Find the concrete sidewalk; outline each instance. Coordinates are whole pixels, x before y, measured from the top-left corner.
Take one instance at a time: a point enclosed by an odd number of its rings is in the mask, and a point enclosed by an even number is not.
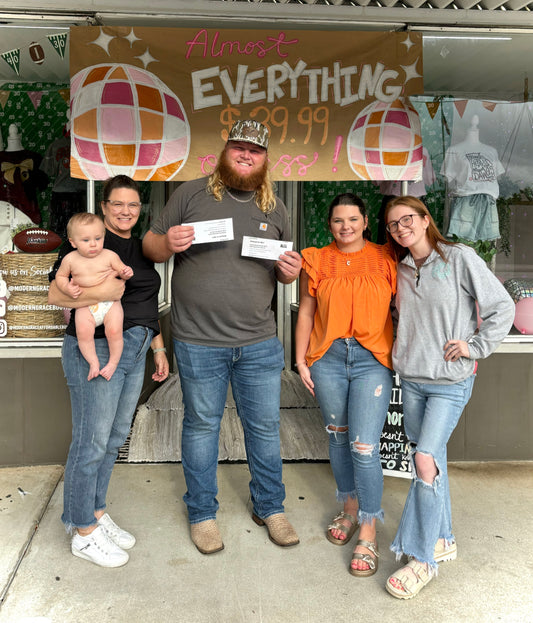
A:
[[[333,477],[328,463],[291,463],[283,466],[287,493],[286,512],[301,537],[301,544],[288,550],[274,546],[268,539],[266,529],[255,526],[250,517],[247,465],[240,464],[219,465],[219,523],[226,549],[210,557],[199,554],[188,537],[188,525],[181,497],[185,489],[181,464],[118,464],[114,470],[108,498],[108,510],[117,523],[135,534],[138,541],[125,568],[104,569],[70,555],[69,540],[60,521],[62,501],[62,466],[0,468],[0,568],[0,623],[110,623],[215,623],[333,623],[421,621],[431,623],[487,622],[533,623],[533,463],[451,464],[450,471],[454,525],[459,551],[458,560],[441,564],[439,575],[413,601],[397,601],[384,590],[385,580],[398,566],[388,548],[399,520],[410,481],[386,476],[383,503],[387,522],[377,530],[381,554],[377,575],[369,578],[354,578],[347,571],[355,539],[348,547],[336,547],[325,541],[325,528],[336,509]]]

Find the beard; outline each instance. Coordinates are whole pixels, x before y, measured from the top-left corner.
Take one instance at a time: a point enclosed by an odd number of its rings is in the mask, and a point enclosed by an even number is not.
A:
[[[234,172],[229,161],[225,150],[223,150],[217,166],[220,178],[224,185],[237,190],[246,191],[256,190],[262,186],[266,178],[268,163],[266,159],[261,169],[246,176],[241,176]]]

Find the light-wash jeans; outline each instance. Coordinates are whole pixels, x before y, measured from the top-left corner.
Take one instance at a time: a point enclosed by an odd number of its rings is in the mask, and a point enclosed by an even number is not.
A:
[[[276,337],[256,344],[240,347],[213,347],[186,343],[174,339],[174,350],[178,365],[184,404],[184,417],[182,437],[182,458],[187,491],[183,498],[187,506],[190,524],[215,519],[218,506],[217,468],[220,425],[223,414],[230,380],[237,410],[243,427],[246,452],[251,478],[249,486],[254,513],[261,518],[282,512],[285,490],[282,480],[282,464],[279,439],[281,375],[284,364],[283,346]]]
[[[415,383],[401,380],[405,431],[411,445],[413,477],[396,536],[391,546],[391,550],[396,553],[398,559],[403,555],[412,556],[421,562],[428,563],[435,569],[434,549],[438,539],[453,540],[450,498],[447,468],[447,443],[471,395],[475,376],[475,374],[458,383],[445,385],[441,384]],[[417,476],[414,456],[416,452],[432,456],[439,471],[432,484],[427,483]]]
[[[357,498],[359,504],[358,521],[370,523],[375,517],[383,521],[384,514],[381,504],[383,488],[383,475],[379,451],[380,438],[389,405],[392,386],[392,371],[375,359],[372,353],[363,347],[353,338],[335,340],[325,354],[310,367],[315,392],[329,437],[329,456],[337,487],[337,498],[341,501],[346,501],[348,497]],[[364,444],[365,450],[357,449],[357,444]],[[346,432],[339,432],[339,428],[347,428]]]
[[[124,332],[124,348],[117,369],[109,381],[100,376],[88,382],[89,365],[79,351],[77,338],[65,334],[62,349],[62,364],[70,393],[72,416],[72,438],[64,475],[64,507],[62,519],[69,533],[75,527],[85,528],[95,523],[94,512],[106,508],[106,496],[111,474],[119,449],[127,438],[138,399],[143,385],[146,355],[153,336],[153,330],[137,325]],[[95,339],[96,352],[102,366],[109,358],[107,339]]]

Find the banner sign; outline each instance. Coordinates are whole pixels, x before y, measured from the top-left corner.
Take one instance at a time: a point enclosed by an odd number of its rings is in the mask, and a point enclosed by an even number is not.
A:
[[[284,180],[419,179],[422,173],[422,147],[419,118],[407,96],[423,93],[422,64],[422,37],[419,33],[196,29],[188,28],[75,27],[70,30],[72,176],[87,179],[105,179],[120,172],[141,180],[190,180],[212,172],[234,120],[252,117],[270,129],[269,161],[273,179]]]

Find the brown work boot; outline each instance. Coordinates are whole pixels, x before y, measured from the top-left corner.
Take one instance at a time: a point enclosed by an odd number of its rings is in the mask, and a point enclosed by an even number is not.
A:
[[[212,554],[225,548],[217,525],[215,520],[212,519],[190,525],[190,529],[191,539],[199,551],[203,554]]]
[[[284,547],[287,547],[295,545],[299,543],[299,539],[294,529],[286,517],[284,513],[278,513],[270,516],[264,519],[259,518],[255,513],[251,515],[255,523],[261,526],[266,525],[269,535],[270,540],[277,545]]]

